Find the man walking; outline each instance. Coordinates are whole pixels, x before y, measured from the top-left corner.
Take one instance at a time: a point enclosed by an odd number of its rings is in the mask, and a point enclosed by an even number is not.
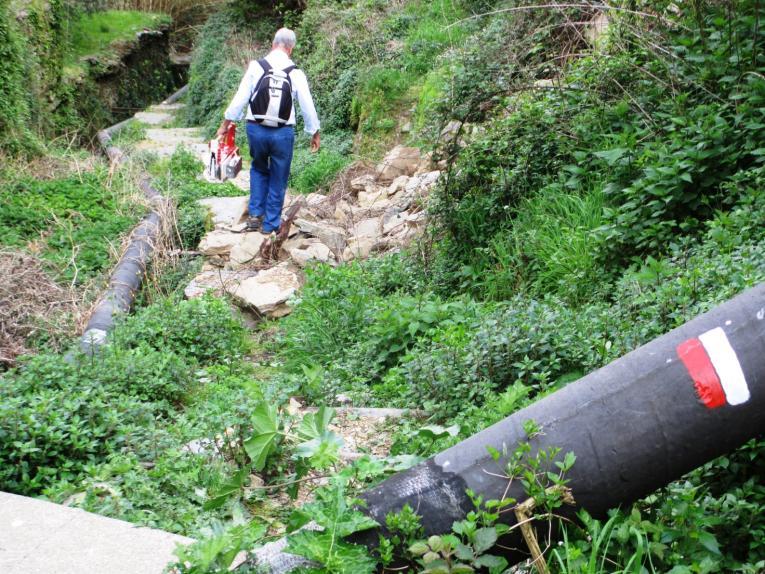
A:
[[[246,128],[252,162],[250,173],[250,191],[248,231],[259,230],[266,235],[279,230],[281,216],[293,153],[295,117],[294,98],[296,97],[303,116],[305,131],[311,135],[311,151],[316,152],[320,148],[319,122],[305,74],[290,60],[296,41],[295,33],[291,29],[283,28],[276,32],[270,53],[263,60],[251,61],[235,95],[224,115],[224,120],[218,131],[219,136],[224,134],[232,122],[241,119],[243,110],[247,105]]]

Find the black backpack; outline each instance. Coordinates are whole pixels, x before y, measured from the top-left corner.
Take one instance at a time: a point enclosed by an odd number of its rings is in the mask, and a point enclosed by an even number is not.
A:
[[[267,127],[282,127],[289,121],[293,108],[292,89],[291,80],[289,74],[297,67],[292,65],[283,70],[274,70],[265,58],[257,61],[263,69],[263,74],[252,94],[249,104],[254,121]]]

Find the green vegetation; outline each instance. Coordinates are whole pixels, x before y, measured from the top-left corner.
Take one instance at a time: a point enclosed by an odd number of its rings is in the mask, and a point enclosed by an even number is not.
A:
[[[195,536],[211,525],[212,535],[180,553],[179,573],[225,572],[237,552],[264,541],[267,531],[288,533],[288,550],[318,562],[315,573],[373,572],[380,567],[418,572],[508,572],[501,552],[507,531],[498,518],[518,501],[473,499],[475,509],[447,533],[426,539],[415,508],[385,518],[390,535],[374,553],[342,539],[375,526],[353,503],[360,491],[538,400],[765,279],[765,42],[757,0],[736,0],[733,4],[637,2],[625,11],[609,11],[609,30],[594,50],[581,31],[598,11],[584,7],[548,8],[502,1],[402,2],[310,0],[302,12],[287,12],[301,42],[295,56],[311,80],[324,126],[322,154],[297,153],[291,185],[299,192],[324,191],[354,155],[373,160],[395,142],[417,143],[447,163],[429,205],[430,227],[416,249],[337,267],[311,266],[291,316],[264,326],[256,344],[222,299],[181,300],[175,287],[185,268],[170,271],[163,291],[144,298],[152,303],[120,323],[103,355],[64,361],[59,355],[39,354],[0,380],[0,439],[0,482],[0,488],[74,501],[86,509]],[[519,481],[539,505],[536,518],[561,528],[564,540],[546,553],[553,573],[760,573],[765,567],[764,441],[756,440],[599,521],[580,511],[576,523],[557,519],[577,452],[534,451],[527,442],[510,446],[505,478]],[[213,16],[202,30],[192,71],[189,120],[212,130],[242,74],[244,44],[267,43],[280,15],[274,12],[248,29],[247,6],[236,2]],[[290,396],[300,396],[317,405],[331,404],[343,392],[364,406],[418,406],[429,420],[402,419],[387,458],[363,457],[342,467],[329,406],[300,418],[284,406]],[[195,181],[198,164],[189,152],[182,152],[150,168],[161,188],[177,200],[180,245],[193,248],[206,226],[195,199],[240,191]],[[296,481],[324,472],[327,483],[303,509],[274,508],[271,493],[297,494]],[[42,231],[17,213],[4,226],[6,236],[20,246]],[[72,180],[63,188],[61,212],[71,215],[84,183]],[[9,206],[34,197],[27,192],[14,194]],[[542,430],[530,421],[525,429],[530,439]],[[299,530],[313,519],[323,531]],[[194,438],[198,453],[182,448]],[[441,135],[450,122],[458,131]]]
[[[189,534],[216,516],[223,517],[231,509],[205,514],[205,488],[213,489],[226,478],[228,463],[216,455],[215,434],[226,430],[219,422],[232,423],[247,412],[249,403],[260,396],[258,388],[242,385],[253,369],[241,360],[250,345],[244,328],[225,302],[211,297],[181,302],[176,296],[147,307],[118,325],[112,344],[98,357],[76,356],[70,361],[59,355],[40,354],[0,378],[0,436],[14,436],[14,441],[2,441],[0,482],[5,490],[25,494],[44,494],[59,501],[73,495],[83,508]],[[209,438],[209,447],[198,454],[180,448],[186,441]]]
[[[142,210],[130,196],[133,191],[130,181],[117,179],[108,182],[106,173],[102,168],[98,170],[46,181],[23,176],[7,179],[0,188],[0,244],[6,247],[27,250],[51,262],[54,275],[59,279],[68,283],[81,284],[108,270],[113,257],[111,240],[116,250],[122,237],[137,222]]]
[[[94,136],[96,130],[116,122],[115,117],[124,118],[124,109],[140,108],[167,95],[179,80],[169,61],[168,47],[161,42],[143,46],[143,50],[122,67],[119,58],[124,55],[126,44],[136,44],[136,33],[144,29],[154,30],[172,25],[170,17],[159,13],[114,10],[85,13],[83,4],[66,0],[46,0],[19,3],[4,0],[0,5],[0,42],[2,57],[0,72],[4,80],[0,90],[0,152],[5,156],[38,156],[60,144],[65,147],[73,142],[82,143]],[[172,9],[171,3],[164,2],[154,8]],[[185,18],[197,9],[192,7]],[[88,65],[83,61],[90,56]]]
[[[448,30],[428,23],[425,7],[414,1],[400,10],[385,3],[310,3],[301,19],[305,69],[316,78],[316,97],[329,133],[356,132],[356,151],[375,156],[377,141],[384,150],[399,123],[412,120],[414,141],[432,141],[450,119],[468,123],[468,146],[448,140],[436,143],[435,152],[449,162],[448,172],[431,201],[432,226],[423,250],[335,268],[311,268],[294,312],[282,321],[272,349],[282,363],[274,376],[284,397],[296,393],[319,403],[349,392],[358,404],[425,408],[434,423],[450,423],[458,432],[426,432],[409,422],[398,431],[392,453],[426,455],[446,447],[656,337],[765,278],[763,241],[762,76],[765,54],[754,2],[740,1],[732,16],[709,4],[687,14],[659,13],[680,26],[658,19],[646,28],[629,15],[614,17],[600,53],[572,60],[563,74],[554,63],[559,48],[585,45],[556,32],[567,21],[587,21],[592,15],[582,10],[532,10],[509,17],[501,14],[463,22],[447,29],[463,39],[480,25],[482,42],[457,43],[428,33]],[[711,463],[600,524],[583,514],[580,526],[567,526],[567,538],[551,557],[551,567],[560,572],[648,571],[652,572],[759,571],[765,556],[756,534],[764,527],[750,512],[764,501],[754,461],[763,443],[752,443],[726,458]],[[419,547],[424,555],[464,568],[482,553],[457,549],[454,538]],[[310,555],[324,565],[322,572],[343,572],[317,539]],[[440,7],[450,23],[473,11],[468,4]],[[348,32],[344,42],[326,34],[325,21]],[[433,50],[411,50],[415,38],[430,38]],[[560,75],[551,89],[533,87],[536,80]],[[736,527],[718,518],[720,512],[741,517]],[[422,73],[414,80],[405,75],[409,69]],[[396,40],[411,47],[398,53]],[[408,21],[413,10],[424,19]],[[450,58],[438,57],[448,45]]]
[[[134,40],[135,34],[145,29],[155,30],[159,27],[170,25],[170,18],[163,14],[155,14],[144,12],[121,10],[107,10],[109,11],[84,14],[72,23],[70,32],[71,36],[70,59],[76,60],[84,56],[99,56],[107,52],[114,42]]]

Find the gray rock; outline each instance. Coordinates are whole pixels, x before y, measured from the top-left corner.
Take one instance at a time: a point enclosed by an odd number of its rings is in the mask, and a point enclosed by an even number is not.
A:
[[[189,299],[201,296],[208,291],[213,291],[217,294],[222,294],[227,289],[239,284],[242,281],[255,275],[256,271],[235,271],[219,269],[207,269],[198,274],[187,286],[184,290],[185,297]]]
[[[214,230],[204,236],[199,245],[199,250],[202,254],[207,256],[220,255],[228,255],[233,247],[243,239],[244,235],[222,230]]]
[[[370,174],[364,174],[352,180],[350,184],[352,190],[357,192],[362,191],[366,191],[368,187],[376,185],[376,179],[374,175]]]
[[[248,208],[249,196],[239,196],[237,197],[217,197],[201,199],[197,202],[206,208],[210,211],[212,222],[216,228],[234,228],[246,220],[248,213]]]
[[[391,182],[397,177],[401,175],[413,175],[417,169],[421,156],[419,149],[412,147],[407,147],[399,145],[393,148],[376,168],[377,179],[382,182]]]
[[[382,232],[382,227],[380,218],[366,218],[353,225],[350,231],[353,237],[367,237],[376,238],[380,236]]]
[[[267,237],[259,232],[241,233],[242,240],[235,244],[230,251],[230,261],[235,266],[243,265],[255,259],[259,254],[260,249]]]
[[[346,232],[341,228],[325,222],[314,222],[300,218],[296,218],[295,225],[303,232],[317,238],[331,249],[335,253],[342,253],[347,243]]]
[[[271,317],[280,317],[288,314],[291,310],[287,304],[290,297],[296,292],[300,285],[298,276],[285,262],[277,266],[261,272],[255,276],[243,281],[235,288],[226,290],[235,298],[238,304],[255,309],[258,313]]]
[[[289,254],[295,263],[304,268],[312,261],[329,262],[332,260],[332,254],[329,247],[318,241],[308,245],[306,248],[299,249],[295,248],[289,250]]]

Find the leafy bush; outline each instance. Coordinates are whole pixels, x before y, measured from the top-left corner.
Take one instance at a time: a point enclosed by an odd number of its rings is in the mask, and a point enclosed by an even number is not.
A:
[[[308,137],[300,137],[296,146],[291,169],[289,186],[298,193],[325,192],[339,171],[348,165],[351,160],[349,156],[350,151],[351,137],[345,132],[334,132],[328,136],[322,135],[322,149],[317,153],[310,152]]]
[[[264,47],[270,45],[271,34],[279,27],[270,13],[261,6],[256,17],[237,14],[237,6],[231,4],[212,14],[200,31],[199,37],[194,49],[194,55],[189,72],[189,84],[187,118],[189,125],[203,125],[205,137],[212,137],[222,120],[223,112],[236,90],[244,72],[241,56],[228,40],[236,37],[236,32],[245,29],[253,34],[255,42],[259,40]]]
[[[117,241],[137,220],[135,209],[126,202],[115,189],[108,189],[102,173],[92,172],[70,177],[45,181],[24,178],[6,183],[0,190],[0,244],[19,247],[36,243],[41,249],[43,257],[54,263],[62,279],[82,283],[107,268],[111,260],[109,240]]]
[[[67,368],[60,357],[42,356],[37,358],[34,367],[48,373],[49,377],[36,385],[28,385],[32,372],[14,381],[13,373],[4,375],[0,391],[0,483],[5,490],[21,494],[34,494],[58,480],[73,480],[80,476],[86,464],[94,462],[131,439],[126,430],[130,424],[153,419],[154,414],[151,404],[143,404],[137,399],[118,394],[113,387],[103,386],[97,378],[89,380],[74,366]]]
[[[167,298],[140,310],[135,315],[124,318],[113,334],[113,345],[118,348],[131,349],[155,349],[159,351],[172,352],[189,359],[205,363],[218,363],[238,358],[248,350],[248,341],[247,332],[241,321],[232,315],[232,311],[225,300],[208,295],[202,297],[183,301]]]
[[[704,29],[697,24],[651,31],[659,36],[650,47],[645,33],[616,23],[614,27],[631,38],[632,46],[612,45],[611,52],[576,61],[561,79],[561,89],[530,90],[497,99],[508,112],[494,118],[487,132],[462,151],[432,207],[437,237],[433,273],[446,292],[464,283],[484,296],[504,298],[514,287],[530,287],[539,294],[553,290],[573,300],[591,299],[587,287],[594,281],[606,280],[629,263],[632,257],[663,256],[679,236],[697,237],[716,210],[728,210],[739,201],[734,184],[740,173],[763,164],[758,142],[762,140],[762,67],[756,55],[763,52],[762,37],[752,42],[754,4],[744,0],[730,22],[711,4],[699,13]],[[559,204],[565,192],[570,204],[564,211],[548,213],[533,223],[529,208],[540,217],[546,206],[531,199],[542,192]],[[741,68],[729,75],[723,62],[739,37],[743,43]],[[571,216],[585,223],[579,230],[569,229]],[[716,91],[704,89],[705,81],[716,80]],[[655,50],[656,41],[666,44],[666,53]],[[571,211],[573,197],[586,202]],[[667,98],[666,85],[673,85],[674,97]],[[457,110],[462,101],[457,90],[454,105]],[[485,65],[474,73],[489,73]],[[682,60],[665,54],[682,54]],[[575,238],[567,245],[564,236]]]

